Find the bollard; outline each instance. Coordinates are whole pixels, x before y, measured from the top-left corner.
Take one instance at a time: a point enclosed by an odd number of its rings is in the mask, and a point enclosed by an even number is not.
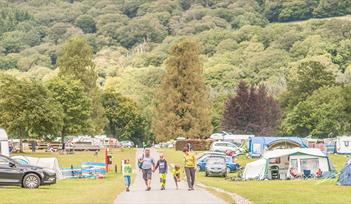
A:
[[[118,173],[117,164],[115,164],[115,173],[117,174]]]

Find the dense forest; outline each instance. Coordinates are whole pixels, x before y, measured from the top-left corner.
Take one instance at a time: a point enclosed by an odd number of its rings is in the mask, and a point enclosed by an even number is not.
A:
[[[351,104],[341,104],[351,98],[342,98],[348,93],[351,80],[351,16],[351,1],[345,0],[159,0],[0,0],[0,72],[14,76],[19,79],[27,78],[36,81],[48,82],[60,74],[58,69],[65,42],[73,37],[79,36],[84,38],[92,48],[93,59],[97,73],[97,88],[101,90],[113,90],[114,94],[105,96],[119,99],[123,96],[129,99],[122,99],[139,107],[149,127],[154,117],[155,92],[162,82],[166,60],[171,46],[177,43],[186,36],[197,40],[200,44],[200,55],[204,71],[204,80],[209,89],[209,99],[211,106],[211,120],[214,131],[219,131],[226,101],[233,93],[241,80],[251,85],[264,85],[268,93],[280,102],[282,113],[282,123],[273,133],[287,135],[298,134],[322,137],[338,134],[347,134],[351,129],[350,119]],[[312,81],[316,73],[325,73],[307,88],[302,85]],[[330,121],[320,121],[322,115],[330,115]],[[319,108],[317,101],[326,101],[326,105]],[[340,99],[339,103],[323,96]],[[302,120],[306,115],[311,115],[307,122]],[[315,113],[313,110],[325,112]]]

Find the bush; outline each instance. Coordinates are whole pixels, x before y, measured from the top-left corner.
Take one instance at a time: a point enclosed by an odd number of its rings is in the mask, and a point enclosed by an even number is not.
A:
[[[180,140],[176,141],[176,145],[175,146],[177,151],[181,151],[185,148],[183,147],[187,147],[188,143],[190,143],[192,147],[192,150],[197,151],[202,151],[209,150],[210,146],[212,142],[212,141],[197,139],[189,139],[187,140]]]

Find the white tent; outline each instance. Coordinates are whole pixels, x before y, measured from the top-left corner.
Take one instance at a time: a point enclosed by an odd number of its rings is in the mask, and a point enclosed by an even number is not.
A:
[[[340,136],[342,137],[337,137],[336,142],[336,152],[340,154],[351,154],[351,136]]]
[[[319,169],[323,172],[330,172],[333,168],[328,158],[320,149],[308,148],[295,148],[293,149],[279,149],[271,151],[266,152],[261,159],[247,164],[244,171],[243,176],[244,179],[257,179],[261,180],[266,179],[272,179],[272,174],[271,167],[278,168],[279,174],[279,179],[284,179],[292,177],[289,170],[293,168],[296,169],[297,173],[301,175],[304,170],[310,170],[312,174]]]
[[[2,155],[9,156],[9,150],[8,137],[5,130],[0,128],[0,154]]]
[[[55,171],[56,173],[57,179],[59,180],[63,178],[62,173],[60,169],[59,164],[57,158],[51,157],[53,158],[42,158],[23,156],[13,156],[11,158],[22,164],[26,164],[30,165],[37,166],[44,168],[47,168]]]

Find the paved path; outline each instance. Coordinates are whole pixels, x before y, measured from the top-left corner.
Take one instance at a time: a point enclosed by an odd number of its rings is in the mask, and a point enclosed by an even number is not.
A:
[[[177,190],[174,181],[170,172],[167,175],[166,191],[160,191],[159,176],[158,172],[155,172],[152,176],[152,188],[150,192],[145,191],[145,185],[142,179],[141,171],[137,170],[137,174],[134,182],[131,187],[130,192],[123,192],[118,195],[113,204],[225,204],[226,202],[216,197],[207,191],[201,188],[197,188],[193,191],[188,191],[186,183],[182,181],[179,186],[179,190]],[[156,150],[152,149],[151,152],[152,157],[156,160],[158,159],[158,154]],[[137,156],[141,155],[142,151],[140,148],[137,152]]]

